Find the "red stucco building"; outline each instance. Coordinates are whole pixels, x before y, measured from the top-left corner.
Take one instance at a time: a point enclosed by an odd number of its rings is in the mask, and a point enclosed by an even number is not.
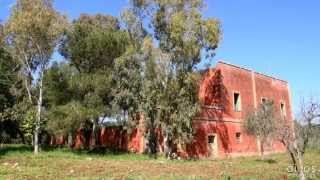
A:
[[[287,82],[273,77],[256,72],[252,70],[224,62],[219,61],[215,66],[202,72],[202,79],[199,83],[199,98],[202,104],[201,112],[193,119],[194,138],[191,143],[178,148],[180,156],[189,157],[213,157],[236,156],[255,155],[260,152],[258,140],[253,136],[246,134],[242,128],[242,123],[248,111],[254,108],[258,108],[261,103],[267,99],[274,101],[276,116],[291,120],[292,116],[289,87]],[[139,152],[143,152],[145,148],[145,144],[143,124],[143,118],[141,118],[138,127],[129,134],[120,127],[107,127],[100,130],[100,144],[110,148],[119,148],[125,150]],[[265,148],[265,152],[281,152],[286,149],[278,140],[270,140]],[[158,151],[163,151],[163,140],[160,135]],[[75,147],[79,147],[81,144],[80,134],[77,135]]]
[[[260,153],[260,148],[259,143],[256,138],[245,133],[242,127],[242,123],[248,111],[254,108],[258,108],[261,103],[266,100],[273,100],[275,108],[275,116],[291,120],[292,116],[289,87],[287,82],[273,77],[256,72],[252,70],[224,62],[219,61],[214,68],[206,70],[203,74],[203,78],[199,86],[199,97],[203,104],[201,112],[193,121],[193,126],[195,133],[193,141],[187,148],[187,156],[214,157],[248,155],[254,155]],[[281,152],[286,149],[280,142],[274,139],[269,141],[265,148],[265,152]]]

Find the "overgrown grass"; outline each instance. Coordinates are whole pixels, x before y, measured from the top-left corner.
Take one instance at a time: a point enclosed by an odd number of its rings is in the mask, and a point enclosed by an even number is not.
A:
[[[184,160],[178,161],[174,161],[166,160],[162,157],[154,159],[146,155],[134,154],[123,152],[106,152],[102,155],[96,154],[89,154],[85,151],[70,151],[64,148],[45,148],[38,156],[34,156],[32,152],[32,147],[23,145],[6,145],[0,148],[0,179],[173,179],[255,179],[295,179],[295,174],[287,172],[290,164],[287,154],[280,154],[270,155],[266,161],[260,161],[258,157],[244,157],[228,159],[188,161]],[[309,177],[316,179],[320,179],[320,151],[316,149],[307,151],[305,159],[307,168],[317,171],[308,173]]]
[[[102,153],[91,153],[90,151],[84,150],[71,150],[67,148],[42,147],[41,152],[38,156],[34,156],[33,152],[33,148],[32,146],[24,145],[3,145],[0,149],[0,160],[4,158],[19,156],[23,155],[27,157],[38,158],[55,158],[80,159],[78,160],[90,158],[92,159],[117,160],[150,160],[150,157],[146,155],[142,154],[138,154],[120,151],[110,151]],[[160,155],[158,158],[162,158]]]

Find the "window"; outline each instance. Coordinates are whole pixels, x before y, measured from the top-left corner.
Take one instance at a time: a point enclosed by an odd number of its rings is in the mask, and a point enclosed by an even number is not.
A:
[[[215,142],[215,135],[209,135],[208,138],[208,143],[210,144],[214,144]]]
[[[285,117],[286,115],[286,110],[285,105],[282,101],[280,104],[280,110],[281,116]]]
[[[234,93],[233,98],[234,102],[233,100],[234,105],[233,103],[234,111],[240,112],[238,111],[241,111],[241,104],[240,93]]]
[[[240,132],[236,132],[236,141],[237,143],[241,143],[241,133]]]
[[[264,104],[267,102],[267,98],[263,97],[261,99],[261,103]]]

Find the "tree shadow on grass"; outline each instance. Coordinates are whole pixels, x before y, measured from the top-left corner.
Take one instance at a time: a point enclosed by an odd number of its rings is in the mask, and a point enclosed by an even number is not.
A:
[[[32,146],[24,145],[1,145],[0,148],[0,157],[1,157],[9,153],[22,153],[31,152],[33,151],[33,147]]]
[[[2,144],[0,147],[0,157],[4,156],[9,153],[14,153],[12,154],[19,153],[33,153],[33,147],[32,145],[18,144]],[[54,151],[61,148],[50,146],[41,146],[40,149],[41,151],[46,152]]]
[[[122,150],[109,148],[108,148],[100,146],[90,149],[85,148],[77,149],[70,149],[66,147],[60,148],[51,147],[47,147],[46,151],[50,151],[48,150],[55,151],[62,151],[66,153],[71,153],[78,156],[83,156],[81,155],[88,156],[86,155],[93,156],[105,157],[112,156],[112,157],[119,156],[119,157],[123,156],[125,157],[126,155],[135,154],[130,152]]]
[[[77,155],[114,155],[121,155],[130,154],[130,152],[125,151],[116,149],[112,149],[103,147],[97,147],[90,150],[86,149],[70,149],[63,146],[62,147],[56,146],[46,146],[45,145],[41,146],[41,152],[47,152],[62,151],[68,153],[73,153]],[[14,153],[12,154],[19,153],[33,153],[33,146],[29,145],[19,145],[8,144],[4,145],[0,145],[0,158],[10,153]]]
[[[129,152],[124,150],[120,150],[115,148],[116,149],[111,148],[107,148],[102,146],[97,146],[97,147],[90,149],[84,149],[72,150],[72,152],[77,153],[83,154],[96,155],[118,155],[129,154]]]
[[[260,160],[262,159],[258,159],[255,161],[260,162],[271,164],[276,164],[277,162],[277,161],[272,159],[268,159]]]

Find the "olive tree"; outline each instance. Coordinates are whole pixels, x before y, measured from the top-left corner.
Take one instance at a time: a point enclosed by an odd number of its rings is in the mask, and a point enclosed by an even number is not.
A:
[[[307,101],[303,100],[300,106],[300,112],[298,117],[296,121],[290,120],[292,119],[287,119],[283,118],[277,126],[277,134],[279,139],[283,144],[286,148],[289,155],[290,155],[293,166],[300,180],[307,179],[304,170],[304,162],[303,158],[307,147],[310,140],[317,126],[316,125],[317,121],[319,121],[320,117],[320,103],[313,98],[311,98]]]
[[[264,147],[268,140],[273,137],[276,131],[276,119],[274,115],[274,108],[273,101],[267,100],[267,101],[261,104],[259,108],[255,110],[249,111],[244,121],[243,126],[244,130],[249,134],[254,135],[258,140],[258,144],[260,152],[261,158],[262,159],[264,159]]]

